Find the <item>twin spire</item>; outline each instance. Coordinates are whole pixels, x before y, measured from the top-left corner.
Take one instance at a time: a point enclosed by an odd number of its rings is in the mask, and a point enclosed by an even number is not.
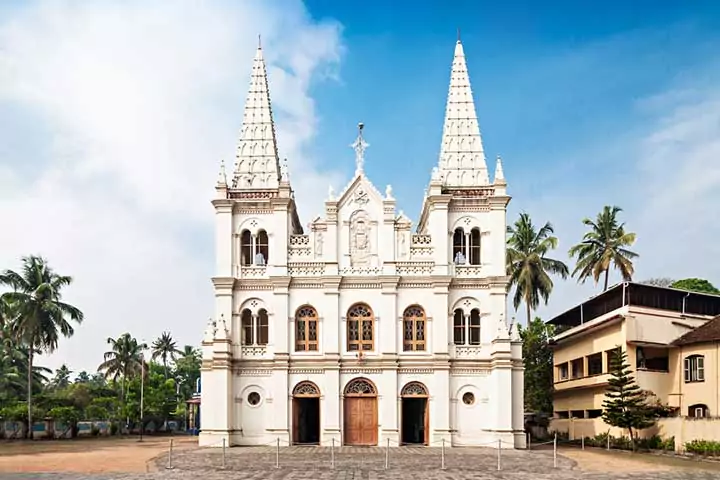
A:
[[[446,187],[474,187],[490,184],[488,172],[463,47],[458,34],[452,66],[451,78],[447,100],[439,162],[433,173],[433,179],[438,180]],[[247,189],[276,189],[288,176],[286,164],[280,165],[266,69],[262,48],[259,41],[253,64],[249,90],[246,102],[232,179],[232,188]],[[368,145],[362,137],[363,123],[358,124],[358,137],[352,145],[356,154],[356,174],[363,172],[364,152]],[[500,157],[497,157],[494,183],[504,185],[505,181]],[[223,165],[218,183],[226,183]]]
[[[246,101],[239,143],[237,149],[235,166],[232,181],[232,188],[249,189],[277,189],[281,180],[286,180],[287,174],[280,164],[269,90],[266,67],[260,42],[259,43],[253,63],[249,92]]]

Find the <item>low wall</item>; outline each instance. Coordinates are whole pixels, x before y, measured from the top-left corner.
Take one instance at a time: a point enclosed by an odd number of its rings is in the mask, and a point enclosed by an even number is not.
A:
[[[720,441],[720,418],[703,418],[674,417],[659,419],[655,426],[639,431],[638,438],[647,438],[657,435],[664,439],[675,437],[675,451],[683,454],[685,444],[693,440],[705,440]],[[608,433],[614,437],[628,436],[627,430],[609,426],[600,418],[592,419],[551,419],[548,430],[552,432],[567,433],[569,440],[576,440],[586,437],[594,437],[599,434]]]

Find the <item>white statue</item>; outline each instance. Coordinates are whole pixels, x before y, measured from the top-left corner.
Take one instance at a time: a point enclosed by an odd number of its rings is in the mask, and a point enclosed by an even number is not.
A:
[[[356,216],[351,222],[350,231],[351,235],[350,239],[351,257],[351,262],[353,266],[360,265],[367,265],[369,260],[370,252],[370,235],[371,227],[368,220],[363,212]]]
[[[322,256],[323,242],[323,234],[321,231],[317,231],[315,237],[315,253],[317,257]]]
[[[393,199],[392,190],[392,186],[387,184],[385,192],[386,199]]]
[[[334,200],[334,190],[331,184],[328,187],[328,198],[326,198],[330,201]]]

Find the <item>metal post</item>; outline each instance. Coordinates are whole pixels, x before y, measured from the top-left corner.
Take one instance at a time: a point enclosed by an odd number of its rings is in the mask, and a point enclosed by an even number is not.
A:
[[[608,431],[607,440],[607,449],[609,452],[610,448],[610,434]]]
[[[140,430],[140,434],[139,441],[141,442],[143,441],[144,425],[144,378],[145,374],[144,367],[144,354],[142,351],[140,356],[141,364],[141,378],[140,401],[140,423],[141,421]],[[144,348],[144,341],[143,346]]]
[[[585,449],[584,434],[581,438],[581,449],[583,450]]]
[[[279,469],[280,468],[279,463],[280,442],[279,436],[276,441],[276,464],[275,468]]]
[[[224,437],[222,440],[222,468],[224,469],[226,466],[226,440]]]
[[[497,471],[501,471],[501,456],[502,440],[498,438],[497,453]]]
[[[553,462],[554,468],[557,468],[557,432],[555,432],[553,444]]]
[[[169,449],[168,458],[168,462],[166,468],[167,469],[172,469],[172,463],[173,443],[173,439],[170,439]]]
[[[445,462],[445,440],[443,437],[441,447],[441,469],[444,470],[446,469]]]
[[[335,444],[335,440],[333,437],[331,444],[331,468],[334,469],[335,467],[335,457],[334,450]]]
[[[386,471],[388,469],[389,461],[389,452],[390,440],[388,437],[386,443],[385,462],[385,467]]]

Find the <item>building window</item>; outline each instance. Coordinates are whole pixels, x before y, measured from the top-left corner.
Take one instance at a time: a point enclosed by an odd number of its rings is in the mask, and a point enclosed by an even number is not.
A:
[[[684,378],[686,383],[695,382],[700,382],[704,381],[704,356],[698,355],[693,355],[685,358],[684,361]]]
[[[252,236],[249,230],[243,230],[241,233],[241,244],[240,248],[241,256],[241,265],[245,266],[249,266],[253,264],[253,241]]]
[[[609,373],[611,368],[611,366],[614,358],[622,353],[620,347],[615,347],[615,348],[605,351],[606,361],[604,373]]]
[[[347,319],[347,337],[348,351],[369,351],[373,350],[374,344],[374,316],[370,307],[364,304],[356,304],[348,310]]]
[[[259,393],[254,391],[250,393],[249,393],[247,397],[247,401],[249,405],[253,406],[257,406],[260,402],[261,401],[261,397]]]
[[[453,337],[455,345],[465,345],[465,317],[463,312],[461,309],[457,309],[454,311],[453,322]]]
[[[696,404],[688,407],[688,417],[697,418],[704,418],[708,416],[708,409],[706,405],[702,404]]]
[[[241,313],[241,345],[268,345],[269,325],[268,313],[265,309],[261,309],[257,314],[253,314],[249,309],[244,309]]]
[[[453,231],[453,248],[452,252],[453,258],[453,262],[457,265],[463,265],[467,263],[473,265],[480,265],[481,241],[480,243],[481,234],[480,229],[476,227],[472,229],[469,233],[466,233],[463,228],[459,227]]]
[[[603,368],[602,353],[597,353],[587,357],[588,367],[588,375],[597,375],[602,374]]]
[[[475,401],[475,399],[474,394],[470,392],[463,393],[462,400],[465,405],[473,405]]]
[[[265,230],[259,230],[256,238],[255,259],[255,265],[262,266],[266,265],[269,258],[269,245],[268,236]]]
[[[480,345],[481,341],[480,340],[480,313],[478,309],[474,309],[470,311],[469,326],[469,345]]]
[[[584,358],[580,358],[572,361],[571,364],[571,368],[572,378],[580,378],[584,376]]]
[[[568,379],[568,363],[564,363],[557,366],[557,376],[559,380],[564,380]]]
[[[295,351],[318,351],[318,316],[316,310],[310,306],[303,306],[297,310],[295,318]]]
[[[426,318],[424,310],[418,306],[411,306],[404,311],[403,316],[403,351],[425,351],[426,347]]]

